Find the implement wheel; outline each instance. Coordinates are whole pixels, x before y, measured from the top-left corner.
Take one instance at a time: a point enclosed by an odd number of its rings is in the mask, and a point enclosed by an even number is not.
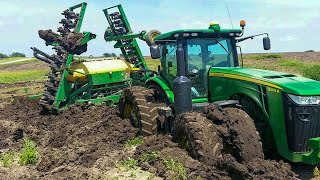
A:
[[[144,87],[138,86],[133,86],[123,91],[119,104],[119,108],[120,116],[124,119],[130,119],[131,125],[139,129],[139,133],[145,135],[150,135],[157,134],[159,130],[159,117],[158,107],[154,99],[154,94],[153,90],[148,89]]]
[[[161,35],[161,32],[157,30],[150,30],[146,35],[146,44],[147,42],[148,46],[150,46],[154,45],[154,38],[157,36]]]

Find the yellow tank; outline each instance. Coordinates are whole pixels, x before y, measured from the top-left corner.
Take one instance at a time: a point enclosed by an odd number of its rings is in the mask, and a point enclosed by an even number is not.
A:
[[[121,71],[125,71],[128,73],[136,69],[132,67],[134,66],[124,60],[116,59],[102,59],[104,60],[99,60],[83,62],[76,62],[70,65],[70,73],[67,79],[70,82],[87,82],[87,77],[88,75],[97,74],[108,73]]]

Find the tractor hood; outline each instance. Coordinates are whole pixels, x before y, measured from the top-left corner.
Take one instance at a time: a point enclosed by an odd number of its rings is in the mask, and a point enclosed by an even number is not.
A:
[[[310,79],[306,78],[296,75],[280,72],[264,70],[247,68],[239,68],[241,67],[229,68],[226,67],[222,68],[214,67],[210,69],[210,76],[217,76],[222,77],[242,80],[265,85],[274,88],[280,89],[287,93],[298,95],[320,95],[320,82]]]

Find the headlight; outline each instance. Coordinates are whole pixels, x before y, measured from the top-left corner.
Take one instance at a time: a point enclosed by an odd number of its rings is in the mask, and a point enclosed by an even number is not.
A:
[[[293,100],[296,104],[303,105],[313,105],[320,104],[320,96],[297,96],[290,94],[287,95],[291,98],[289,99]]]

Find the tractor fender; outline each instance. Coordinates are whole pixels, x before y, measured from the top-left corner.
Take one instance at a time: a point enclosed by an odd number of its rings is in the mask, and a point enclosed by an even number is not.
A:
[[[234,100],[238,100],[235,98],[238,96],[245,96],[249,98],[251,100],[252,100],[255,105],[262,110],[263,114],[265,120],[268,120],[269,118],[269,116],[267,112],[258,98],[257,96],[256,98],[256,96],[249,93],[248,93],[240,92],[242,93],[238,93],[233,95],[228,99]]]
[[[174,101],[174,94],[171,88],[166,84],[162,78],[158,77],[151,77],[153,78],[149,78],[146,82],[147,87],[148,86],[155,85],[159,86],[165,93],[170,103],[173,103]]]

